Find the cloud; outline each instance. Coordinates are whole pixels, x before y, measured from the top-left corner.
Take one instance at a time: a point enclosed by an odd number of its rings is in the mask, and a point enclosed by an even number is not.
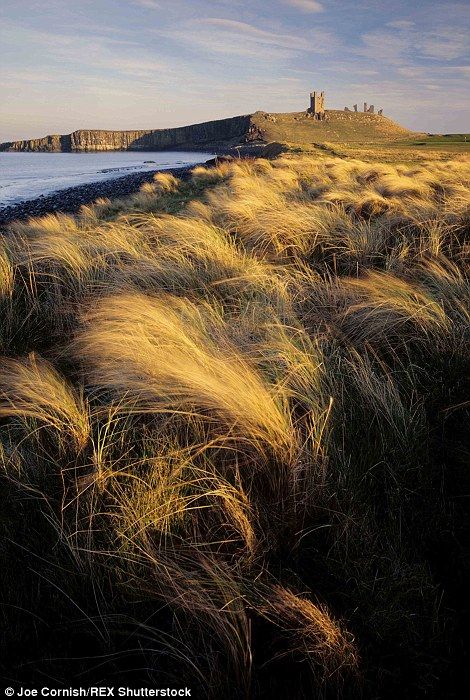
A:
[[[406,66],[400,67],[397,71],[398,74],[406,78],[412,78],[421,81],[437,80],[438,79],[442,81],[444,87],[452,82],[461,81],[467,77],[470,77],[470,65],[444,66],[433,66]]]
[[[158,61],[152,59],[112,57],[104,57],[101,61],[102,66],[113,69],[123,74],[139,77],[150,77],[160,73],[168,71],[169,66],[166,62]]]
[[[312,29],[306,35],[280,33],[269,31],[245,22],[221,18],[210,17],[203,19],[194,19],[180,26],[164,30],[154,30],[156,34],[179,42],[197,49],[202,54],[222,54],[227,57],[237,56],[269,60],[285,60],[301,52],[309,52],[319,54],[328,54],[337,44],[337,39],[333,34]]]
[[[244,36],[247,40],[271,46],[279,46],[285,48],[291,48],[298,47],[306,50],[310,47],[308,42],[297,35],[275,33],[244,22],[220,18],[208,18],[203,20],[195,20],[194,24],[216,27],[225,33],[231,33],[237,36]]]
[[[378,30],[363,34],[361,38],[363,45],[356,50],[357,54],[370,58],[376,61],[385,61],[390,64],[398,64],[402,62],[412,43],[408,37],[396,32]]]
[[[362,44],[354,53],[382,62],[386,62],[390,65],[400,65],[411,61],[420,60],[452,61],[463,57],[467,54],[470,44],[469,35],[465,30],[455,26],[445,26],[434,30],[418,29],[411,23],[406,22],[406,28],[401,21],[393,24],[393,30],[386,29],[373,31],[363,34],[361,38]]]
[[[398,68],[397,73],[407,78],[422,78],[428,72],[421,67],[405,66]]]
[[[141,6],[147,9],[151,9],[153,10],[157,9],[161,9],[161,4],[155,0],[133,0],[133,4]]]
[[[458,75],[459,73],[463,76],[466,75],[470,76],[470,65],[459,65],[461,66],[443,67],[441,69],[442,71],[451,72]]]
[[[5,46],[20,44],[27,47],[28,66],[36,72],[35,57],[40,57],[41,69],[46,74],[52,70],[73,70],[74,74],[83,69],[91,71],[94,76],[99,71],[107,70],[137,78],[151,78],[171,72],[173,63],[165,57],[157,56],[134,41],[111,38],[98,33],[88,34],[66,34],[48,31],[42,31],[22,26],[6,24],[0,28],[0,39]]]
[[[395,20],[397,21],[388,22],[387,25],[393,28],[400,29],[406,29],[411,28],[416,25],[413,21],[403,20]]]
[[[285,3],[290,5],[304,12],[313,13],[322,12],[324,9],[323,5],[315,0],[284,0]]]
[[[469,34],[464,30],[457,27],[439,30],[441,31],[423,33],[421,36],[417,37],[417,48],[424,57],[446,61],[454,60],[459,58],[465,56],[470,47]]]

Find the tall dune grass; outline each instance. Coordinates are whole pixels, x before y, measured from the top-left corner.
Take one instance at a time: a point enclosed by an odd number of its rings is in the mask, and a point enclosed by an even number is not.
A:
[[[287,460],[295,445],[294,431],[282,393],[276,393],[226,337],[223,318],[214,306],[195,304],[170,296],[152,298],[139,294],[124,294],[100,300],[100,306],[87,315],[87,327],[77,339],[76,355],[85,363],[89,380],[99,388],[113,391],[119,396],[125,395],[131,411],[174,412],[220,421],[225,439],[233,433],[236,440],[271,449],[273,454]]]
[[[470,289],[468,278],[469,166],[464,160],[393,164],[285,155],[274,161],[248,160],[195,169],[187,182],[162,173],[136,194],[120,200],[100,200],[73,217],[59,214],[15,224],[4,234],[0,256],[1,361],[0,368],[0,491],[5,495],[0,527],[5,535],[7,564],[1,575],[2,620],[11,650],[5,656],[9,677],[85,679],[91,683],[105,677],[192,686],[201,697],[396,697],[405,687],[410,697],[439,697],[463,678],[465,636],[458,619],[468,581],[465,566],[468,507],[461,494],[468,493],[468,360]],[[40,598],[42,608],[31,627],[28,610],[34,612]],[[92,662],[77,651],[85,640]]]

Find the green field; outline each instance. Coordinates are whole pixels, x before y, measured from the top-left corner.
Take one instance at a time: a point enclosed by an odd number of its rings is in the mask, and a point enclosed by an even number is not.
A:
[[[429,149],[446,150],[453,153],[460,152],[464,153],[469,151],[470,147],[470,134],[458,134],[434,135],[430,134],[423,138],[417,138],[400,140],[390,144],[390,147],[399,148],[403,147],[420,149]]]

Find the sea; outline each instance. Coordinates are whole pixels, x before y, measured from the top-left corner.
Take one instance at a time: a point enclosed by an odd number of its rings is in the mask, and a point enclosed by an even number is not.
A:
[[[32,199],[74,186],[117,178],[133,173],[192,165],[209,159],[214,156],[210,153],[182,151],[176,152],[144,152],[120,151],[118,152],[72,153],[0,152],[0,208]]]

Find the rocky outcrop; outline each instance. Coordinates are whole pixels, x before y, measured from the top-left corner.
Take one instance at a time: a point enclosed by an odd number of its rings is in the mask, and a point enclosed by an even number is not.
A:
[[[85,151],[145,150],[152,151],[172,149],[206,149],[212,147],[229,147],[234,145],[253,142],[259,139],[260,135],[250,115],[246,115],[175,128],[152,130],[120,131],[94,130],[79,130],[67,135],[51,135],[43,138],[10,142],[0,144],[0,151],[76,152]]]

